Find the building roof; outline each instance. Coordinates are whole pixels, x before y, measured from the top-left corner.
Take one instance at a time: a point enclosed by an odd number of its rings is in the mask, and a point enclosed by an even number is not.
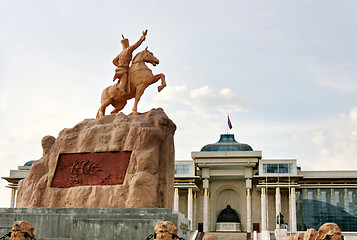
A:
[[[35,160],[32,160],[27,162],[23,165],[26,166],[32,166],[32,164],[33,164]]]
[[[202,151],[253,151],[253,149],[247,144],[237,142],[234,137],[234,134],[221,134],[219,141],[217,143],[209,144],[205,145],[201,150]]]

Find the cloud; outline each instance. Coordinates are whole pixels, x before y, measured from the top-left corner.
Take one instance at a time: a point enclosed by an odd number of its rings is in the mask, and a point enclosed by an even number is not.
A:
[[[309,167],[315,170],[332,170],[355,169],[357,168],[357,164],[355,158],[357,155],[357,107],[350,110],[349,114],[340,114],[333,118],[328,119],[318,124],[312,124],[301,129],[292,139],[299,144],[308,155],[302,158],[308,168]]]
[[[247,105],[242,99],[235,95],[231,89],[227,88],[222,89],[217,91],[208,86],[207,85],[196,89],[189,90],[185,84],[180,86],[168,86],[161,96],[159,96],[154,100],[169,101],[176,101],[182,103],[187,107],[197,113],[203,114],[208,112],[212,112],[231,113],[243,111],[247,110]]]
[[[227,127],[227,113],[233,114],[238,112],[245,111],[247,107],[243,100],[238,97],[231,89],[227,88],[216,90],[207,85],[193,89],[189,89],[185,84],[178,86],[168,86],[161,92],[140,102],[141,109],[150,109],[150,107],[164,107],[165,111],[177,126],[177,130],[175,134],[176,159],[191,159],[190,155],[191,151],[199,151],[204,144],[212,143],[217,141],[220,133],[224,132]]]
[[[221,89],[219,92],[219,94],[223,97],[230,98],[234,97],[234,94],[231,89],[227,88],[223,88],[225,89]]]
[[[330,68],[314,67],[310,68],[310,70],[313,74],[315,81],[318,83],[343,92],[357,92],[357,79],[353,78],[356,76],[356,72],[352,72],[355,70],[348,70],[340,69],[338,66]]]

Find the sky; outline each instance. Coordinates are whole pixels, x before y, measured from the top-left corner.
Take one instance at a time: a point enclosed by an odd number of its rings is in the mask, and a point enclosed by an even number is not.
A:
[[[40,159],[42,155],[41,140],[46,135],[57,137],[62,128],[71,128],[84,119],[94,118],[99,107],[101,91],[112,83],[115,67],[111,62],[121,50],[121,34],[128,38],[131,44],[137,41],[144,30],[148,29],[146,41],[137,49],[136,53],[147,47],[160,61],[159,65],[150,67],[155,74],[162,73],[166,74],[167,87],[158,94],[157,89],[158,83],[147,88],[138,106],[138,112],[146,112],[153,108],[162,108],[177,126],[175,137],[176,160],[191,160],[191,151],[199,151],[204,145],[218,141],[220,134],[227,132],[227,113],[234,127],[228,132],[234,134],[238,142],[249,144],[253,149],[261,151],[264,159],[296,159],[303,170],[357,170],[357,2],[352,0],[309,0],[291,1],[281,0],[263,1],[223,0],[171,1],[65,0],[57,1],[35,0],[0,0],[0,176],[8,176],[10,169],[14,169],[28,161]],[[5,188],[7,181],[0,179],[0,207],[8,207],[10,203],[10,189]],[[130,115],[133,101],[129,101],[123,112]]]

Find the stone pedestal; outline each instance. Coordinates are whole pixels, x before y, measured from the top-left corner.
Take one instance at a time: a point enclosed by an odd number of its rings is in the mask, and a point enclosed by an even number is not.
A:
[[[286,240],[287,236],[287,229],[276,229],[274,233],[275,233],[275,239],[278,240]]]
[[[218,222],[220,223],[216,223],[216,231],[219,232],[241,232],[241,223],[233,222]]]
[[[259,235],[259,240],[270,240],[270,231],[267,231],[266,230],[262,231]]]
[[[162,109],[152,109],[151,111],[137,115],[125,115],[121,113],[105,116],[99,119],[86,119],[72,128],[66,128],[61,131],[57,138],[50,136],[44,137],[42,141],[43,153],[43,158],[34,163],[27,178],[19,182],[16,207],[43,207],[126,208],[172,208],[174,191],[174,145],[173,136],[176,129],[175,125],[167,116]]]
[[[87,239],[146,239],[147,236],[154,233],[154,228],[158,222],[165,221],[169,221],[175,224],[179,230],[177,235],[185,239],[189,239],[189,220],[185,218],[183,214],[177,212],[171,209],[163,208],[159,209],[151,208],[128,208],[124,209],[116,208],[0,208],[0,237],[12,230],[11,229],[14,219],[28,221],[35,229],[35,234],[37,239],[45,240],[62,239],[70,240]]]

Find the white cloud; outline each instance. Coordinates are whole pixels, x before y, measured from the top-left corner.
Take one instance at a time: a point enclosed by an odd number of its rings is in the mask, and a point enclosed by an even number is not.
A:
[[[349,115],[352,121],[357,121],[357,108],[353,108],[350,112]]]
[[[306,163],[306,166],[318,170],[332,170],[355,169],[357,168],[357,163],[356,159],[357,153],[357,108],[352,108],[348,114],[341,114],[331,119],[327,119],[321,123],[307,125],[299,130],[299,131],[293,138],[307,155],[301,160]]]
[[[162,93],[162,95],[156,97],[155,100],[163,100],[179,102],[184,104],[195,112],[198,113],[203,114],[211,112],[220,112],[224,114],[238,112],[247,110],[247,107],[243,100],[236,96],[231,89],[227,88],[217,91],[208,86],[207,85],[196,89],[189,90],[185,84],[180,86],[168,86]]]
[[[209,97],[216,98],[216,95],[210,87],[206,85],[207,86],[202,87],[197,89],[191,90],[190,94],[192,98],[196,99],[198,98],[202,98]]]
[[[234,96],[234,94],[231,89],[227,88],[223,88],[225,89],[221,89],[219,92],[219,94],[223,97],[229,98],[233,98]]]
[[[326,66],[325,68],[321,67],[311,67],[310,70],[313,74],[316,82],[322,85],[324,85],[340,91],[347,92],[357,92],[357,79],[355,79],[356,73],[351,70],[346,71],[348,70],[341,69],[337,67],[327,68]]]
[[[325,137],[321,134],[323,133],[319,132],[315,134],[314,135],[311,139],[311,142],[317,145],[318,146],[323,146],[325,143]]]

